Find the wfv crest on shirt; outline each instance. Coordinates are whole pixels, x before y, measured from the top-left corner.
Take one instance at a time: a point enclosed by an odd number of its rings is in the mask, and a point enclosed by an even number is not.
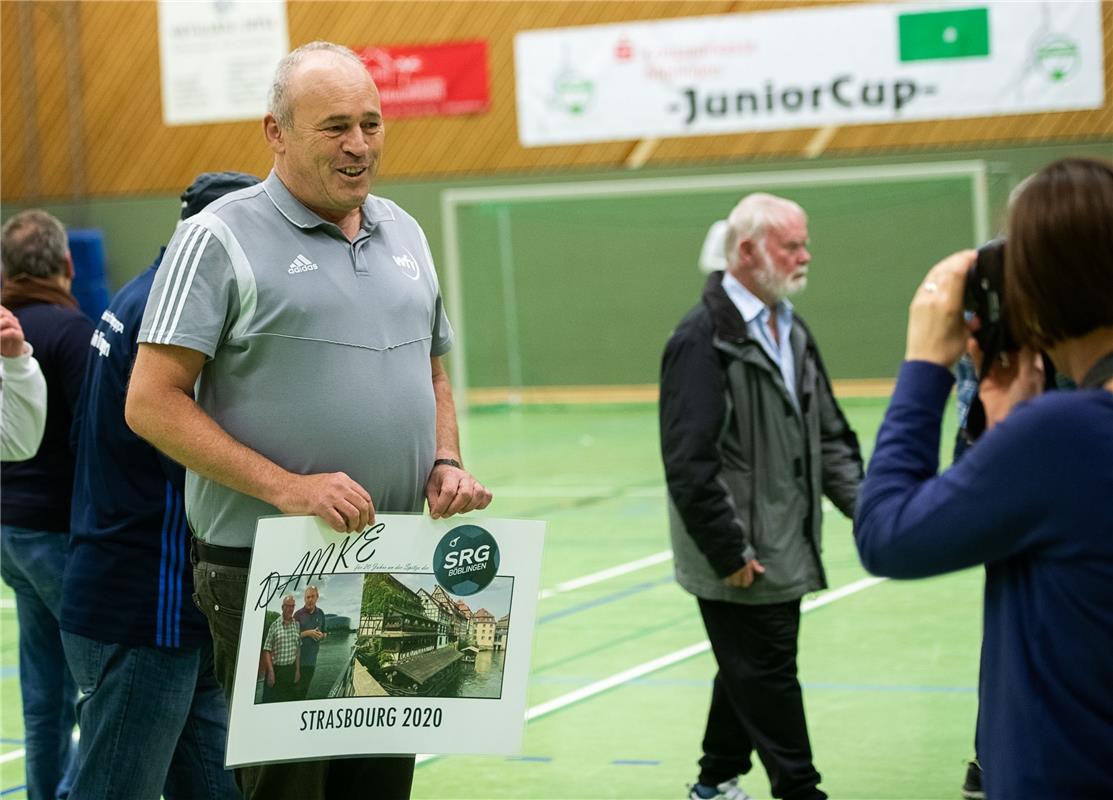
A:
[[[392,257],[397,266],[401,269],[406,276],[413,280],[419,279],[419,266],[417,260],[406,250],[403,255],[393,255]]]

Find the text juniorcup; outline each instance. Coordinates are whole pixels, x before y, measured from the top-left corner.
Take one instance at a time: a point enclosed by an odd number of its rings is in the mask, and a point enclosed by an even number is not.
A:
[[[733,90],[701,92],[697,87],[681,88],[682,104],[671,104],[669,110],[674,112],[683,110],[685,114],[684,125],[691,125],[696,119],[770,115],[807,112],[838,107],[850,109],[888,107],[897,113],[919,96],[935,94],[935,86],[920,84],[911,79],[877,80],[859,80],[848,74],[835,77],[828,82],[805,86],[778,86],[767,80],[761,89],[743,88]]]

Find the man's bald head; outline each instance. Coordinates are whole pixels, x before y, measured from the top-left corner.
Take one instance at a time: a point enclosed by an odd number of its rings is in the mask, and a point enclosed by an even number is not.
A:
[[[289,129],[293,123],[293,101],[296,90],[294,79],[300,65],[320,59],[324,53],[350,62],[361,70],[365,69],[364,64],[352,50],[341,45],[325,41],[314,41],[290,52],[277,65],[272,85],[268,97],[268,111],[284,129]]]

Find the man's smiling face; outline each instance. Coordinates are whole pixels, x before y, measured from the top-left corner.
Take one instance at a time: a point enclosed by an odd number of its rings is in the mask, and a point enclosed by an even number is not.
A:
[[[291,75],[289,88],[292,125],[284,129],[269,114],[265,122],[268,142],[275,153],[275,169],[285,185],[298,200],[323,218],[337,223],[359,209],[372,187],[378,168],[384,140],[384,132],[379,94],[371,76],[360,64],[331,52],[314,52],[307,55]]]

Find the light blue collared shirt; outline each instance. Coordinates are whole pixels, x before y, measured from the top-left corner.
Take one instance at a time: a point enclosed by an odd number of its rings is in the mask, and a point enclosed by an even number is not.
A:
[[[723,278],[722,287],[745,321],[749,335],[760,344],[780,370],[784,383],[795,406],[799,408],[795,383],[795,363],[790,341],[790,334],[793,322],[793,306],[786,298],[776,303],[776,320],[779,343],[773,339],[769,326],[770,311],[766,305],[727,271]]]

